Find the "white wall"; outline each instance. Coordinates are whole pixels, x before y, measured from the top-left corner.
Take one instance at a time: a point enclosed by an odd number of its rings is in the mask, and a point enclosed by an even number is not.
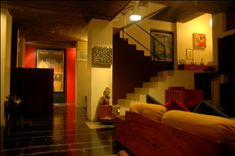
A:
[[[4,101],[6,100],[6,96],[8,96],[10,92],[10,63],[11,45],[11,36],[12,22],[12,18],[7,9],[1,8],[1,60],[1,83],[1,105],[0,109],[1,113],[0,118],[0,125],[4,125],[5,124],[4,117]]]
[[[93,120],[95,116],[97,106],[99,99],[103,94],[105,87],[109,87],[110,88],[112,93],[112,70],[112,66],[108,68],[106,68],[96,67],[92,66],[92,49],[94,46],[98,46],[111,47],[112,49],[113,27],[113,26],[111,22],[104,20],[92,19],[88,25],[88,80],[88,103],[87,112],[88,118],[89,120]],[[111,97],[110,101],[112,101],[112,94]]]
[[[213,61],[213,51],[212,32],[212,28],[209,24],[209,22],[212,17],[212,15],[210,14],[205,14],[203,15],[198,17],[192,20],[185,23],[177,23],[177,55],[178,53],[177,57],[178,61],[180,59],[186,60],[186,49],[188,48],[193,50],[194,58],[194,62],[198,63],[198,65],[201,61],[202,58],[205,65],[206,64],[210,62],[212,63]],[[204,49],[199,49],[193,48],[193,33],[198,33],[207,35],[206,36],[206,48]],[[188,60],[188,62],[191,62],[191,60]]]
[[[88,93],[87,90],[88,86],[87,77],[88,79],[87,70],[87,50],[88,48],[87,41],[78,41],[76,47],[77,52],[76,61],[76,96],[75,103],[78,108],[85,108],[86,106],[85,95],[86,97]]]

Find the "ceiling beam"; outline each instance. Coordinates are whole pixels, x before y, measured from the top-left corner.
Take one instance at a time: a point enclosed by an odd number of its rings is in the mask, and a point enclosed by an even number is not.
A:
[[[28,41],[27,40],[26,45],[30,47],[31,46],[39,48],[63,48],[61,49],[67,48],[76,47],[76,42],[68,41],[54,42],[50,41],[52,42],[48,41]]]

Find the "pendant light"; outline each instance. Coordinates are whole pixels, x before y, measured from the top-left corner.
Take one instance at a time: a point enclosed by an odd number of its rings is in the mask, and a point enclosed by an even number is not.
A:
[[[142,17],[141,17],[140,13],[139,9],[140,11],[139,6],[139,1],[134,1],[134,5],[132,14],[130,16],[130,20],[133,21],[140,21]]]

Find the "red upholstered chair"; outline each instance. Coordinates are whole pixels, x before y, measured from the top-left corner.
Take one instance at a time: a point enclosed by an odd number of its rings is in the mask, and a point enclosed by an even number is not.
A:
[[[97,107],[97,119],[98,121],[111,120],[113,119],[112,106],[110,105],[101,105]]]
[[[174,100],[181,103],[186,107],[189,109],[193,109],[195,107],[202,101],[203,101],[203,90],[197,89],[186,89],[183,87],[169,87],[169,88],[165,90],[165,102],[169,102],[170,100]]]
[[[114,120],[115,116],[120,114],[120,106],[118,105],[99,105],[97,108],[96,120],[102,122],[112,122]]]

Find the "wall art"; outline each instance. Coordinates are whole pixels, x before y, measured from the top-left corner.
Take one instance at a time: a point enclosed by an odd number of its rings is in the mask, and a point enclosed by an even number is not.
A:
[[[206,48],[206,35],[204,34],[197,33],[193,33],[193,44],[194,48]]]
[[[188,48],[186,50],[186,59],[189,60],[193,60],[194,58],[193,54],[193,50]]]
[[[150,32],[151,40],[150,39],[151,43],[150,42],[152,55],[153,60],[160,61],[168,61],[172,62],[174,59],[174,49],[173,42],[174,44],[173,34],[172,32],[160,31],[155,30],[151,30]]]
[[[64,92],[64,75],[65,57],[65,50],[61,49],[37,49],[36,62],[37,62],[36,64],[37,68],[49,68],[54,69],[54,80],[53,84],[54,92]]]
[[[96,46],[92,48],[92,64],[95,66],[102,66],[107,67],[111,66],[112,62],[112,48],[108,47],[106,47]]]

